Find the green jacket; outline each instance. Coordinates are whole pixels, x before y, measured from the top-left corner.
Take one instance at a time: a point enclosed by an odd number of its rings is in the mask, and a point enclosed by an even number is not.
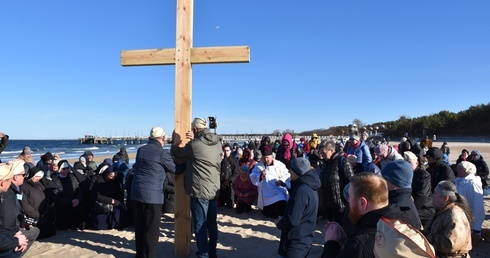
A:
[[[186,194],[196,198],[212,200],[217,196],[220,186],[220,175],[222,155],[222,147],[217,135],[210,132],[209,129],[205,129],[197,133],[194,139],[190,141],[183,147],[172,146],[171,152],[172,156],[177,159],[186,159],[186,164],[184,173],[185,177],[184,186]]]

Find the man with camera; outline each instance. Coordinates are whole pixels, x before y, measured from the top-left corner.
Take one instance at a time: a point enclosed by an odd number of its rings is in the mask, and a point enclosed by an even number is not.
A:
[[[173,137],[173,145],[171,151],[172,156],[176,159],[176,163],[181,164],[185,161],[185,169],[179,173],[185,173],[185,179],[184,186],[186,194],[190,195],[190,201],[192,216],[192,224],[196,239],[198,250],[196,254],[199,257],[216,257],[216,249],[218,236],[217,219],[217,198],[220,186],[220,174],[222,155],[222,146],[216,134],[210,132],[205,119],[196,117],[193,121],[191,131],[186,132],[186,138],[190,140],[185,146],[179,147],[181,140],[180,136],[174,130]]]

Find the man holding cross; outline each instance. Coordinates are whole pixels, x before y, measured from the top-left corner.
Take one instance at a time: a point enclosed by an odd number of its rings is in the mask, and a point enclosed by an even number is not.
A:
[[[192,215],[192,226],[195,236],[198,249],[197,254],[198,258],[216,257],[216,249],[218,236],[217,219],[217,197],[220,186],[220,171],[222,156],[222,147],[217,135],[210,132],[207,126],[205,118],[195,118],[192,124],[192,130],[186,133],[186,137],[191,140],[183,147],[178,147],[181,142],[179,135],[173,132],[173,145],[171,151],[173,157],[177,160],[185,160],[185,177],[184,186],[186,194],[190,196],[190,204]]]

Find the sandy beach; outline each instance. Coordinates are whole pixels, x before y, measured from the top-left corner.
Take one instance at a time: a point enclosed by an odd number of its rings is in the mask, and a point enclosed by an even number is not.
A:
[[[234,209],[219,207],[218,212],[218,226],[219,230],[218,257],[278,257],[277,252],[279,241],[280,232],[271,220],[266,218],[255,207],[251,213],[237,214]],[[31,248],[24,257],[96,257],[135,257],[134,229],[130,227],[124,230],[108,230],[102,231],[88,230],[80,231],[76,230],[60,231],[53,237],[35,242]],[[181,257],[174,254],[174,226],[172,214],[163,214],[160,229],[160,236],[157,257]],[[447,142],[451,150],[450,161],[454,163],[462,149],[466,147],[469,151],[479,149],[483,157],[490,161],[490,143],[455,143]],[[309,257],[321,257],[324,227],[326,220],[318,221],[315,233],[314,245],[311,250]],[[472,257],[490,257],[490,243],[481,243],[470,252]],[[490,196],[485,196],[485,209],[486,215],[483,228],[490,229]],[[192,238],[191,249],[192,258],[197,248]],[[100,163],[105,157],[95,157],[96,162]],[[435,142],[434,147],[439,147],[443,142]],[[134,159],[134,155],[129,159]]]

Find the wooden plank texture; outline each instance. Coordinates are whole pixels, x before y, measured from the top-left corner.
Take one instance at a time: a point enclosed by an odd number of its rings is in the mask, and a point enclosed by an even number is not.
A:
[[[175,76],[175,100],[174,113],[175,117],[174,126],[176,133],[180,134],[182,139],[185,139],[185,133],[191,129],[192,109],[192,67],[190,58],[191,54],[193,29],[193,0],[178,0],[177,5],[176,36],[176,48],[175,55],[176,59]],[[184,185],[184,175],[176,177],[176,213],[174,218],[175,224],[175,254],[182,256],[186,256],[190,255],[191,245],[191,222],[190,197],[185,194]],[[183,140],[182,145],[188,142]]]
[[[250,61],[250,46],[234,46],[232,47],[211,47],[191,48],[190,55],[191,64],[222,63],[246,63]],[[121,51],[121,64],[125,66],[172,65],[176,63],[175,53],[176,49],[174,48],[159,49],[129,50]]]

